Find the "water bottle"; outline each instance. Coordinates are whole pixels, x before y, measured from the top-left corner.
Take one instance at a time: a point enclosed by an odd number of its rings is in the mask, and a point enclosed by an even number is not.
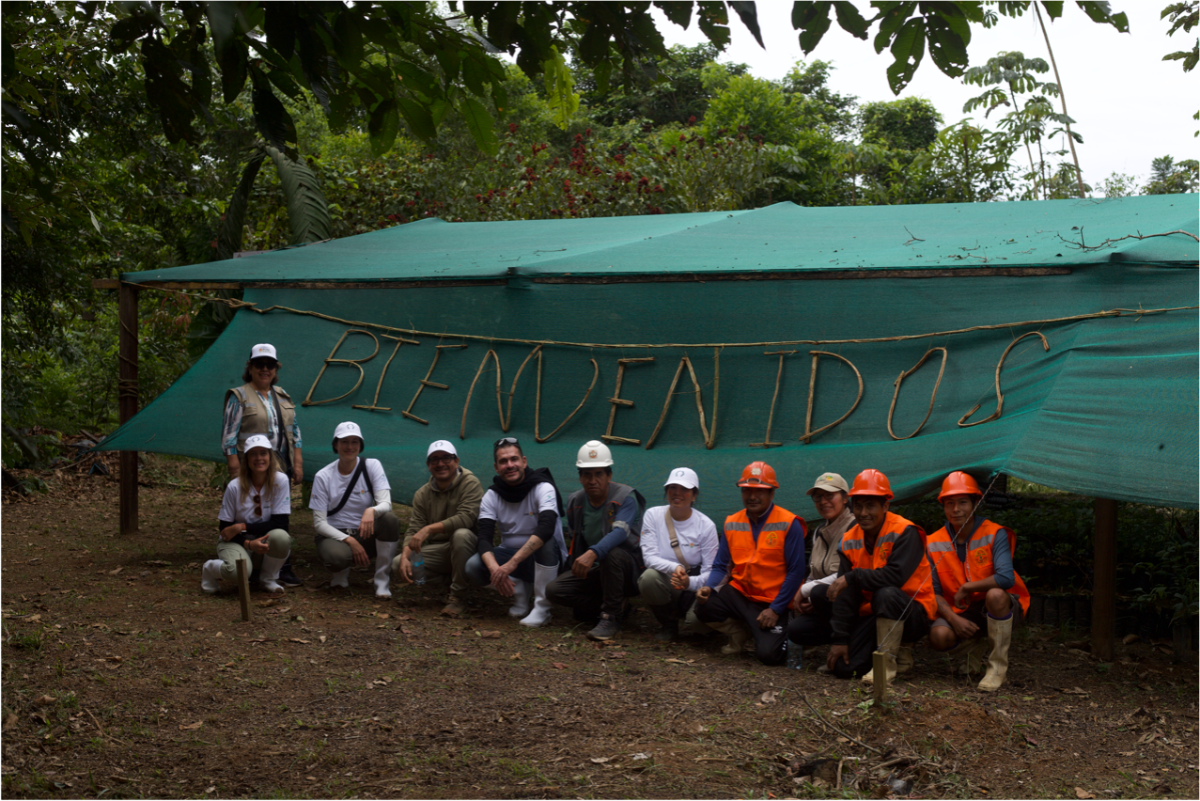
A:
[[[787,668],[798,670],[802,669],[803,663],[802,659],[803,653],[803,646],[792,641],[788,640],[785,646],[787,658]]]
[[[418,586],[423,586],[426,581],[426,572],[423,554],[418,553],[411,563],[411,570],[414,583]]]

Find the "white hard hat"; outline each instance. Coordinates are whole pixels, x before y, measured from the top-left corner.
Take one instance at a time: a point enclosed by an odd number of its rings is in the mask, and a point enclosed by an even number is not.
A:
[[[598,440],[591,440],[584,444],[578,452],[576,467],[581,469],[586,468],[600,468],[612,466],[613,462],[610,448]]]
[[[663,487],[674,484],[681,486],[687,489],[699,489],[699,480],[695,471],[690,468],[684,467],[672,469]]]
[[[250,359],[263,358],[269,358],[273,360],[278,361],[276,349],[273,345],[265,343],[253,345],[251,352]]]
[[[361,449],[365,451],[365,440],[362,435],[361,429],[356,423],[347,421],[339,424],[335,430],[332,442],[336,453],[336,444],[339,439],[353,436],[359,438],[362,443]]]
[[[259,434],[249,436],[244,443],[243,448],[244,452],[249,453],[249,451],[255,448],[264,448],[269,451],[273,450],[272,444],[267,436]]]
[[[430,444],[427,451],[427,458],[437,452],[444,452],[457,457],[457,452],[454,445],[448,441],[443,440],[439,440]]]

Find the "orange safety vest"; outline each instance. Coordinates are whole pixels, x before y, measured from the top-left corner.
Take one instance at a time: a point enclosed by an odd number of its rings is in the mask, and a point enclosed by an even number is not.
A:
[[[724,532],[731,558],[730,584],[748,599],[769,604],[775,600],[786,578],[785,540],[793,521],[799,520],[803,530],[804,522],[802,518],[775,504],[762,526],[756,543],[751,532],[751,524],[744,509],[726,518]]]
[[[896,541],[909,526],[916,528],[924,544],[926,534],[920,527],[899,515],[888,512],[883,525],[876,539],[873,552],[867,552],[861,527],[856,525],[844,534],[839,548],[854,569],[877,569],[886,565]],[[900,589],[922,605],[931,621],[937,617],[936,600],[932,585],[932,572],[928,561],[923,558]],[[860,617],[871,614],[871,592],[863,590],[863,600],[859,611]]]
[[[993,545],[995,534],[1004,527],[985,519],[972,534],[967,544],[967,558],[965,566],[958,556],[954,539],[945,525],[927,538],[927,551],[936,568],[943,596],[956,612],[965,611],[966,607],[954,607],[953,600],[958,589],[969,581],[985,579],[995,573],[993,558]],[[1007,591],[1018,596],[1023,612],[1027,613],[1030,601],[1030,595],[1023,581],[1014,569],[1015,584]],[[986,592],[976,592],[969,595],[967,605],[985,599]],[[1015,553],[1015,533],[1010,529],[1005,529],[1008,533],[1010,555]]]

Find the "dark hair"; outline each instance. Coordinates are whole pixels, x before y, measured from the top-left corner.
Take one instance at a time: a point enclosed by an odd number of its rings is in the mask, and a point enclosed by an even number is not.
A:
[[[607,475],[611,477],[613,471],[611,466],[607,466],[602,468]],[[579,473],[581,473],[585,470],[595,469],[597,468],[578,468]]]
[[[513,447],[517,449],[520,456],[524,456],[523,450],[516,437],[504,437],[494,442],[493,453],[493,462],[495,462],[499,450],[504,448]]]
[[[247,359],[242,378],[244,383],[252,383],[252,377],[250,371],[254,359]],[[272,387],[278,382],[278,374],[272,378]],[[277,372],[280,368],[281,370],[282,365],[277,359],[275,362]],[[254,357],[256,358],[266,358],[268,357]]]

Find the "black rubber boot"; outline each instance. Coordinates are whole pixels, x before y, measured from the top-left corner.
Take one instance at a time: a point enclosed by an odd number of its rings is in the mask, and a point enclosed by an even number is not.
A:
[[[673,604],[663,604],[649,607],[654,616],[661,626],[661,630],[654,635],[654,641],[671,641],[679,638],[679,622],[674,612]]]

